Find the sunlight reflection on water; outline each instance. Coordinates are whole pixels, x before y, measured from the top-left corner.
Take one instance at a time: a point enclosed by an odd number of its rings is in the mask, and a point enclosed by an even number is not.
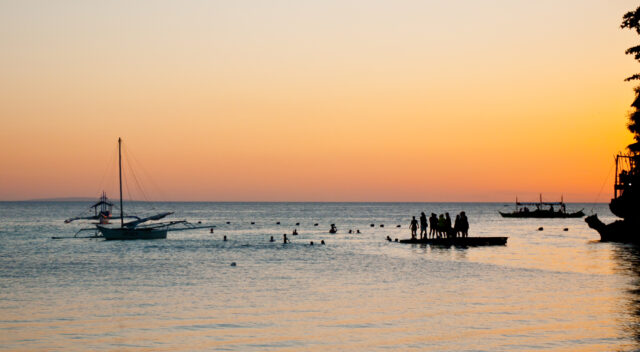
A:
[[[170,234],[167,240],[112,242],[91,239],[51,241],[50,236],[70,235],[82,225],[64,225],[61,220],[86,206],[80,203],[0,203],[0,349],[95,350],[143,349],[148,350],[332,350],[421,349],[443,351],[478,350],[486,351],[535,350],[632,350],[639,347],[640,254],[634,247],[594,242],[599,236],[580,219],[545,220],[500,218],[496,211],[504,209],[502,204],[439,203],[435,204],[211,203],[162,203],[158,206],[176,211],[177,217],[216,223],[214,235],[205,230]],[[445,248],[385,242],[384,237],[405,238],[410,217],[422,211],[455,213],[464,209],[470,217],[472,236],[510,236],[507,247]],[[299,232],[288,246],[280,243],[282,235],[297,227]],[[611,219],[603,204],[595,206],[603,219]],[[340,231],[335,236],[327,233],[330,223],[336,223]],[[361,230],[363,234],[347,234],[348,228]],[[270,235],[279,241],[269,244]]]

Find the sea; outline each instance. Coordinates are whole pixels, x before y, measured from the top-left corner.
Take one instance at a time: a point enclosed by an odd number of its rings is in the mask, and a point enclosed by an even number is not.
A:
[[[175,212],[168,220],[186,220],[212,228],[169,233],[166,240],[110,241],[92,238],[70,238],[80,229],[93,227],[87,220],[64,224],[64,219],[86,213],[91,202],[0,202],[0,351],[401,351],[631,351],[640,349],[640,249],[630,245],[600,242],[598,233],[588,228],[583,219],[503,219],[497,211],[513,211],[513,204],[503,203],[209,203],[205,202],[137,203],[128,208],[141,214],[168,211]],[[508,236],[508,245],[464,248],[403,244],[385,240],[410,238],[409,221],[422,213],[466,212],[470,225],[469,236]],[[595,213],[606,223],[615,220],[605,204],[568,204],[568,210]],[[330,224],[336,224],[339,233],[329,234]],[[292,242],[283,244],[285,232]]]

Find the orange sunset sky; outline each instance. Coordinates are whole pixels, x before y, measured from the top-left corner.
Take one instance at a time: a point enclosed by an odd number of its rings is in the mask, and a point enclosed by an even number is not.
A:
[[[139,165],[139,175],[154,200],[235,201],[511,201],[516,197],[534,200],[540,191],[552,200],[563,194],[566,201],[607,201],[611,197],[613,156],[633,140],[625,125],[635,86],[622,80],[640,69],[640,65],[623,51],[640,41],[636,33],[619,28],[622,15],[640,5],[637,1],[610,0],[362,1],[16,1],[0,0],[0,200],[64,197],[95,197],[104,189],[116,199],[115,183],[114,153],[118,136]]]

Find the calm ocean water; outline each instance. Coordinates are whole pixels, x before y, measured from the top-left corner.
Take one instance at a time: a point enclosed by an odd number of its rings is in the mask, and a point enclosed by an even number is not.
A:
[[[175,218],[216,224],[214,235],[205,230],[169,233],[167,240],[111,242],[95,239],[52,240],[51,236],[71,236],[85,223],[63,224],[65,218],[76,215],[91,204],[79,202],[0,202],[0,350],[146,350],[150,351],[355,350],[512,351],[623,351],[640,349],[640,250],[632,246],[596,242],[600,237],[580,219],[502,219],[496,211],[513,209],[505,204],[440,203],[157,203],[157,211],[176,211]],[[387,243],[384,237],[407,238],[409,219],[421,211],[453,214],[465,210],[471,223],[470,236],[510,236],[506,247],[448,248]],[[605,222],[613,219],[605,204],[569,204],[569,210],[596,211]],[[291,236],[292,244],[282,245],[282,233],[290,233],[296,227],[301,235]],[[338,224],[339,234],[328,233],[330,223]],[[152,212],[147,204],[136,204],[138,210]],[[361,234],[348,234],[347,229],[360,229]],[[267,241],[273,235],[278,242]]]

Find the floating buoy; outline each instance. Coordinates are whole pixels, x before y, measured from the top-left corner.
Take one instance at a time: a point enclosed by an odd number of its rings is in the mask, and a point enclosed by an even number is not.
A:
[[[384,224],[380,224],[380,227],[384,227]]]
[[[567,231],[570,229],[568,228],[564,228],[563,231]]]
[[[539,231],[543,231],[543,227],[539,227],[538,230]]]
[[[318,226],[318,223],[315,223],[314,226]]]
[[[214,229],[212,227],[210,230],[210,233],[214,233]]]
[[[230,265],[230,266],[235,267],[236,266],[236,262],[232,262]]]
[[[370,227],[374,227],[376,225],[374,224],[370,224]]]
[[[270,242],[274,242],[275,240],[273,236],[270,237]]]
[[[201,221],[196,222],[199,224],[200,224],[203,222]]]
[[[398,228],[399,228],[402,226],[400,225],[395,226]]]
[[[227,236],[225,235],[224,234],[223,241],[227,241]]]
[[[312,242],[311,240],[310,245],[313,246],[314,244],[313,240]]]
[[[299,226],[301,224],[298,222],[294,225]]]
[[[255,223],[256,222],[251,222],[251,225],[254,225]]]
[[[226,224],[230,224],[230,221],[227,221]]]
[[[398,242],[398,238],[397,237],[394,241],[394,242]]]
[[[325,245],[325,241],[323,240],[321,240],[321,245]]]
[[[280,222],[276,222],[277,225],[280,225]]]

